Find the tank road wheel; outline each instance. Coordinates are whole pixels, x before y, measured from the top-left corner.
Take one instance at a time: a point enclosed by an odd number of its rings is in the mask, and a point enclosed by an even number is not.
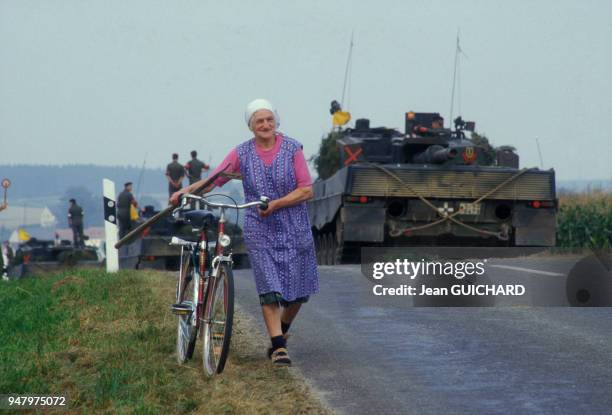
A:
[[[329,232],[325,234],[325,242],[326,240],[325,247],[325,265],[334,265],[333,260],[334,252],[334,248],[333,233]]]
[[[317,232],[314,236],[314,240],[316,256],[317,263],[318,265],[322,265],[322,259],[321,240],[321,236],[322,235]]]
[[[329,263],[331,265],[337,265],[341,263],[341,250],[339,249],[339,245],[337,241],[336,236],[332,233],[330,233],[330,245],[329,252],[330,250]]]
[[[326,258],[325,253],[325,244],[326,246],[325,234],[319,234],[318,236],[318,240],[319,242],[318,247],[319,265],[325,265]]]
[[[328,244],[327,233],[323,233],[325,234],[321,234],[321,244],[319,247],[321,250],[321,265],[329,265],[328,261],[327,263],[328,257],[327,253],[328,249]]]
[[[342,264],[345,258],[346,251],[345,247],[344,238],[344,228],[340,217],[335,218],[335,233],[333,236],[335,250],[334,257],[334,264]]]

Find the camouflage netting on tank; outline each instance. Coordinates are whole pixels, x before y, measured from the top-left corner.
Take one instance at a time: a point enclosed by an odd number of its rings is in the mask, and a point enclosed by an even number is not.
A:
[[[327,136],[322,139],[318,153],[313,157],[313,161],[318,174],[319,179],[326,179],[332,176],[339,168],[339,151],[337,143],[337,140],[343,136],[340,131],[332,131]]]
[[[340,155],[337,140],[343,137],[342,130],[337,130],[329,133],[327,136],[323,137],[317,154],[311,158],[318,174],[319,179],[326,179],[330,177],[338,171],[340,167]],[[495,147],[492,145],[486,135],[473,132],[470,139],[474,144],[483,148],[485,155],[484,165],[494,165],[496,161],[496,150],[506,147],[515,151],[514,147],[509,146]]]
[[[512,149],[510,150],[514,151],[516,150],[513,146],[506,146],[496,147],[492,146],[489,140],[486,135],[472,132],[471,136],[471,140],[474,144],[483,148],[485,155],[485,165],[491,165],[495,164],[496,156],[496,150],[504,148]]]

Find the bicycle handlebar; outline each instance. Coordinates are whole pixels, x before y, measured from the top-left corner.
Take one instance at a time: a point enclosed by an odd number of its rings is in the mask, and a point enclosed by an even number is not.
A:
[[[259,206],[264,212],[268,207],[270,199],[265,196],[261,196],[259,201],[255,201],[239,205],[231,204],[217,203],[208,201],[205,197],[197,196],[192,194],[186,193],[181,198],[181,206],[179,209],[187,205],[188,199],[199,200],[203,202],[206,205],[213,208],[227,208],[242,209]]]

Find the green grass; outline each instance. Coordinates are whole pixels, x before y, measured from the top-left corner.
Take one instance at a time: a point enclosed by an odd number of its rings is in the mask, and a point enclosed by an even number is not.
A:
[[[0,284],[0,394],[69,394],[72,412],[157,414],[162,413],[321,413],[327,411],[313,396],[309,390],[291,371],[274,369],[262,356],[265,345],[251,335],[252,329],[237,312],[231,356],[223,375],[208,379],[202,373],[199,349],[193,362],[186,365],[178,365],[174,356],[176,321],[169,311],[174,292],[174,279],[163,273],[129,271],[111,275],[98,270],[79,270],[55,275]]]

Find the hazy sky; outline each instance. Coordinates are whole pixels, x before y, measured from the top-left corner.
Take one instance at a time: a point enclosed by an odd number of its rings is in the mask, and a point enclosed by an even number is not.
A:
[[[464,118],[477,121],[477,131],[487,134],[495,145],[512,144],[519,150],[523,167],[540,165],[534,137],[539,137],[545,168],[555,167],[559,179],[612,179],[612,133],[608,124],[612,111],[612,1],[381,1],[373,2],[323,1],[294,2],[276,1],[52,1],[0,0],[0,163],[90,163],[110,165],[141,165],[147,152],[147,167],[161,167],[169,161],[171,152],[179,152],[184,162],[190,150],[197,149],[206,161],[218,162],[235,145],[251,136],[244,122],[244,107],[252,98],[267,97],[277,105],[281,116],[281,130],[303,142],[307,157],[317,151],[321,137],[330,129],[329,102],[340,98],[351,30],[355,33],[349,107],[354,119],[367,116],[373,124],[403,129],[403,115],[407,110],[441,112],[448,122],[456,35],[460,28],[462,51],[460,105]]]

